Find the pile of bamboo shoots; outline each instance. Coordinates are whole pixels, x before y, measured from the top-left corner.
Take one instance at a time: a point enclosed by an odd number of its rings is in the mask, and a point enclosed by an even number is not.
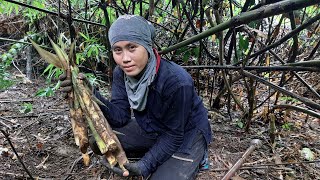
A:
[[[92,91],[83,79],[78,78],[79,70],[74,61],[74,51],[75,43],[71,44],[69,55],[61,48],[50,39],[50,41],[56,54],[50,52],[45,50],[38,45],[34,41],[30,40],[33,45],[43,59],[58,68],[60,68],[67,72],[67,78],[72,79],[72,92],[70,92],[68,97],[70,110],[70,116],[75,142],[77,146],[79,146],[83,159],[85,165],[89,165],[90,159],[87,150],[89,145],[88,136],[88,130],[88,125],[95,139],[100,150],[112,167],[118,164],[121,169],[125,172],[127,171],[123,165],[128,162],[126,155],[117,137],[112,130],[107,120],[103,114],[99,106],[99,102],[92,93]]]

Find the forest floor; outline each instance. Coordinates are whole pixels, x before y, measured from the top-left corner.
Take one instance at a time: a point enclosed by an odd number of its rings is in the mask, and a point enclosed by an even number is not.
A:
[[[39,78],[31,82],[19,82],[7,89],[0,92],[0,127],[8,132],[10,140],[27,168],[34,178],[45,179],[121,179],[116,176],[107,172],[105,168],[100,165],[98,159],[95,155],[91,155],[91,162],[88,167],[84,166],[81,159],[81,154],[74,142],[70,122],[68,116],[68,105],[59,92],[54,97],[35,97],[36,92],[41,88],[47,87],[43,79]],[[320,132],[319,119],[306,118],[304,114],[293,112],[286,118],[286,127],[277,124],[277,130],[274,147],[270,142],[268,124],[258,117],[254,118],[249,133],[244,132],[237,122],[237,114],[232,112],[234,121],[224,114],[210,111],[210,121],[214,139],[209,148],[209,157],[211,161],[210,170],[199,172],[197,180],[221,179],[227,171],[243,154],[250,145],[252,139],[258,139],[262,140],[262,146],[251,153],[241,169],[236,174],[233,178],[237,180],[246,179],[320,179]],[[0,133],[0,179],[27,179],[28,175],[15,155],[4,135]],[[32,103],[32,112],[23,112],[22,103]],[[301,153],[304,147],[311,151],[308,157]]]

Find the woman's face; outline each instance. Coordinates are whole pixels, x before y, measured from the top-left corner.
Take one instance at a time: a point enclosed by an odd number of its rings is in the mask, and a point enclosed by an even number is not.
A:
[[[117,63],[127,76],[135,77],[135,76],[139,75],[140,72],[142,72],[146,65],[148,61],[148,53],[146,49],[142,46],[136,43],[135,43],[128,41],[119,41],[112,46],[112,49],[113,57],[116,63]]]

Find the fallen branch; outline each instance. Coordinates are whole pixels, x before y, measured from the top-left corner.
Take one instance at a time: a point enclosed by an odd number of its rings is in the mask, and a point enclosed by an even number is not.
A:
[[[42,168],[43,168],[43,167],[45,163],[48,159],[49,158],[49,154],[47,154],[47,155],[44,159],[40,164],[36,166],[37,169]]]
[[[313,161],[309,161],[293,162],[280,163],[274,164],[263,164],[252,166],[246,166],[244,162],[243,166],[238,170],[242,170],[259,169],[263,169],[267,168],[274,166],[287,165],[304,164],[319,163],[320,161],[320,160],[315,160]],[[231,169],[225,168],[218,168],[216,169],[212,169],[209,171],[215,172],[228,171]]]
[[[320,159],[317,160],[309,161],[291,162],[279,163],[275,164],[271,163],[273,164],[263,164],[256,166],[257,165],[253,166],[246,166],[244,162],[244,166],[242,167],[252,167],[267,166],[272,166],[287,165],[302,164],[316,163],[320,162]]]
[[[227,180],[231,178],[241,166],[244,162],[255,149],[261,147],[262,143],[261,144],[261,140],[257,139],[253,139],[250,143],[250,146],[245,152],[242,156],[230,169],[225,175],[222,179],[223,180]]]
[[[15,100],[7,99],[2,99],[1,101],[0,99],[0,103],[5,103],[20,102],[32,102],[35,100],[31,99],[19,99]]]
[[[245,67],[226,65],[214,65],[210,66],[206,65],[200,65],[198,66],[182,66],[183,68],[188,69],[206,69],[225,70],[233,70],[238,71],[242,70],[253,71],[261,72],[280,71],[301,71],[316,72],[320,72],[320,68],[319,68],[316,66],[309,67],[297,66],[255,66],[245,66]]]
[[[297,67],[295,66],[310,67],[320,67],[320,60],[310,60],[308,61],[303,61],[292,63],[287,63],[286,65],[292,66]]]
[[[22,41],[21,40],[17,40],[11,39],[0,37],[0,41],[6,41],[15,43],[19,43],[23,44],[32,45],[31,43]],[[41,47],[52,50],[53,49],[46,46],[41,46]]]
[[[311,116],[318,118],[320,118],[320,114],[314,111],[300,107],[293,105],[284,104],[280,105],[277,105],[273,106],[273,109],[292,109],[297,111],[302,112]]]
[[[6,124],[2,121],[0,121],[1,124],[7,128],[11,130],[12,130],[12,127]]]

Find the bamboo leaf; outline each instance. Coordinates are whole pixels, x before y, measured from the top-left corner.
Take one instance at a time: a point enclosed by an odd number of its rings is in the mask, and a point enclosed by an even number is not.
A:
[[[56,44],[50,39],[52,38],[49,38],[50,41],[57,55],[60,60],[60,63],[61,61],[63,67],[65,68],[63,69],[67,69],[68,67],[69,59],[66,53]]]
[[[56,67],[63,69],[65,68],[60,61],[59,57],[58,56],[54,54],[49,52],[50,51],[45,50],[38,45],[38,44],[33,41],[34,40],[29,39],[29,40],[32,44],[43,59],[49,63],[54,65]]]

